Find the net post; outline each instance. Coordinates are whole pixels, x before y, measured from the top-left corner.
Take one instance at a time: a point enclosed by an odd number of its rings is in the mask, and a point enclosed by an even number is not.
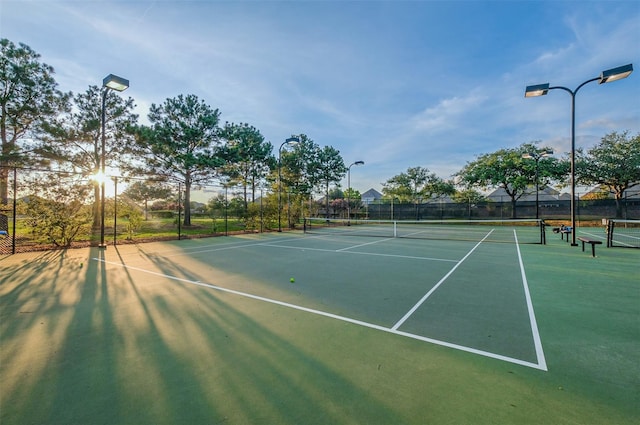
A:
[[[394,220],[393,223],[393,237],[395,238],[399,237],[397,235],[397,221]]]

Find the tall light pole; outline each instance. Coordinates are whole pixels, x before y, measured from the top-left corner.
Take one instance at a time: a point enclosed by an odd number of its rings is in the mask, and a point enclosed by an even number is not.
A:
[[[633,69],[632,63],[619,67],[603,71],[599,77],[593,78],[583,82],[573,91],[566,87],[560,86],[549,87],[549,83],[527,86],[525,92],[525,97],[534,97],[546,95],[549,90],[558,89],[564,90],[570,94],[572,99],[571,120],[571,152],[570,156],[571,170],[571,210],[572,246],[577,246],[576,239],[576,234],[577,230],[576,225],[575,194],[575,97],[580,88],[590,82],[597,81],[601,84],[618,80],[628,77],[632,73]]]
[[[106,98],[109,90],[122,91],[126,90],[129,86],[129,81],[126,79],[110,74],[103,79],[103,83],[101,117],[101,170],[102,174],[101,191],[101,215],[100,238],[99,248],[106,249],[107,245],[105,243],[105,191],[106,169],[105,165],[106,149]]]
[[[535,177],[536,199],[536,203],[535,201],[536,209],[536,219],[539,219],[539,160],[544,157],[554,154],[552,150],[543,150],[541,151],[522,154],[522,158],[527,159],[535,159]]]
[[[348,224],[350,224],[351,213],[350,212],[350,198],[351,190],[350,177],[350,173],[351,167],[355,165],[357,166],[364,165],[364,161],[356,161],[354,162],[348,166],[348,189],[347,194],[348,204],[347,203],[348,210]]]
[[[296,145],[300,143],[300,138],[296,136],[291,136],[293,137],[288,138],[280,145],[278,153],[278,232],[282,232],[281,221],[281,158],[282,148],[286,145]]]

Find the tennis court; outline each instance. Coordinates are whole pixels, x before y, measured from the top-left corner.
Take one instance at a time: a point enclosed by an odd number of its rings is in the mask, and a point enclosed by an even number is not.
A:
[[[640,332],[638,250],[600,248],[596,259],[547,234],[547,244],[540,244],[540,226],[476,226],[455,236],[422,238],[437,229],[412,228],[400,236],[398,228],[368,237],[358,223],[316,230],[189,240],[37,254],[20,254],[1,259],[2,345],[2,423],[516,423],[634,423],[640,416]]]

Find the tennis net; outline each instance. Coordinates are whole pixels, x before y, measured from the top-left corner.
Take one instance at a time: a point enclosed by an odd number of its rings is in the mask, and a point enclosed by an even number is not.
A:
[[[640,248],[640,220],[614,219],[609,219],[607,225],[607,247],[623,247]]]
[[[517,234],[518,242],[543,244],[546,242],[545,235],[545,226],[543,220],[535,219],[487,220],[422,220],[418,221],[400,220],[358,220],[315,218],[304,218],[304,232],[311,234],[324,234],[348,236],[367,236],[389,238],[409,238],[443,240],[487,241],[492,242],[514,242]]]

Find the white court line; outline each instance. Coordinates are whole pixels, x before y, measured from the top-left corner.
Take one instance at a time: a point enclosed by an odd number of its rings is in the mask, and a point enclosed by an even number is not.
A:
[[[618,239],[616,239],[614,238],[613,242],[613,246],[616,246],[621,247],[619,246],[626,247],[635,247],[638,245],[634,245],[630,243],[625,242],[619,239],[621,236],[622,235],[618,235]],[[623,235],[629,239],[640,239],[640,238],[629,236]],[[631,241],[634,242],[636,241]]]
[[[391,238],[386,238],[372,242],[365,243],[352,246],[343,248],[336,251],[337,252],[342,252],[353,249],[382,242],[385,242],[391,240],[396,239],[396,237],[389,237]],[[408,234],[403,237],[409,237],[418,234],[425,233],[426,231],[422,230],[424,231],[419,231]]]
[[[250,243],[246,240],[241,240],[239,241],[222,242],[223,245],[217,244],[209,244],[201,246],[197,246],[187,247],[180,246],[181,252],[176,254],[176,248],[170,248],[164,249],[157,251],[151,251],[147,252],[143,251],[146,255],[160,255],[166,252],[176,255],[188,255],[191,254],[187,251],[194,251],[216,247],[223,248],[221,249],[232,248],[236,245],[243,244],[251,244],[257,242],[250,242]],[[176,238],[175,242],[181,242],[189,239],[183,239],[177,240]],[[165,241],[168,242],[174,242],[172,241]]]
[[[598,234],[583,230],[584,229],[580,229],[580,234],[589,235],[587,236],[593,237],[599,239],[606,240],[607,237],[606,236],[602,236],[602,234]]]
[[[438,288],[471,254],[493,231],[493,229],[480,241],[461,259],[457,263],[437,284],[433,287],[395,324],[392,328],[393,330],[397,330]]]
[[[386,238],[384,239],[378,240],[371,242],[361,244],[343,248],[338,250],[335,251],[337,252],[341,252],[360,247],[374,244],[378,243],[383,242],[394,239],[395,238]]]
[[[266,246],[275,248],[279,248],[299,250],[305,250],[325,252],[338,253],[338,252],[346,254],[363,255],[377,256],[398,258],[434,261],[457,262],[458,260],[428,257],[410,256],[395,254],[373,253],[369,252],[353,251],[344,251],[341,249],[337,250],[317,248],[302,247],[296,246],[281,245],[271,244],[261,244],[262,246]]]
[[[176,253],[173,249],[174,254],[170,255],[162,255],[162,259],[180,256],[194,256],[202,253],[206,253],[244,248],[246,247],[263,246],[278,248],[303,250],[327,252],[343,252],[349,254],[378,256],[411,259],[435,261],[456,262],[457,260],[438,258],[400,255],[392,254],[373,253],[353,251],[343,251],[344,248],[338,250],[280,245],[280,242],[297,241],[302,240],[299,238],[286,238],[288,239],[274,240],[271,239],[266,241],[249,243],[230,243],[223,246],[219,246],[214,248],[188,252],[180,252]],[[350,249],[379,242],[381,241],[376,241],[348,248]],[[161,256],[156,253],[144,253],[150,257],[156,257]],[[324,238],[321,236],[311,236],[304,239],[313,238]],[[384,239],[389,240],[394,238]]]
[[[96,261],[161,277],[172,280],[225,292],[252,299],[277,305],[301,311],[326,317],[361,326],[430,343],[471,353],[536,369],[546,370],[546,366],[543,368],[538,364],[472,348],[433,339],[366,322],[355,319],[301,306],[280,301],[214,285],[156,272],[120,263],[108,261],[98,258],[92,258]]]
[[[198,248],[200,250],[196,250],[189,252],[180,252],[176,253],[175,250],[176,249],[167,251],[174,253],[170,255],[162,255],[162,258],[169,258],[179,256],[184,256],[186,255],[190,256],[198,254],[218,251],[229,250],[247,247],[256,246],[260,246],[264,245],[271,246],[274,242],[271,238],[267,238],[270,240],[266,240],[259,242],[254,242],[244,243],[245,241],[236,242],[228,243],[225,245],[212,248],[208,249],[201,249],[204,247],[194,247],[190,249]],[[289,238],[280,240],[280,241],[284,242],[300,240],[300,238]],[[155,252],[151,253],[144,253],[150,256],[158,255],[158,253]],[[215,245],[209,245],[212,247]],[[164,251],[160,251],[160,255],[161,253]]]
[[[528,286],[528,283],[518,242],[516,230],[513,230],[514,235],[520,268],[527,306],[529,314],[531,328],[533,336],[535,349],[539,367],[541,370],[548,371],[538,328],[534,310]]]
[[[222,246],[209,245],[211,249],[202,249],[208,247],[196,247],[186,248],[181,252],[175,252],[175,250],[170,250],[151,252],[142,252],[149,257],[156,257],[169,258],[186,255],[192,256],[204,253],[237,249],[246,247],[261,246],[266,246],[280,248],[318,251],[333,252],[343,252],[352,254],[390,257],[412,259],[452,262],[459,261],[455,260],[429,257],[408,256],[400,255],[349,251],[349,250],[364,246],[395,239],[396,238],[387,238],[336,250],[278,245],[282,242],[297,241],[302,239],[297,238],[290,238],[277,240],[272,238],[258,242],[246,242],[244,241],[228,243]],[[332,239],[330,237],[321,235],[315,236],[306,236],[305,239]],[[424,231],[412,233],[409,235],[424,233]],[[162,255],[164,252],[170,252],[173,254]],[[192,251],[187,252],[190,248]]]

